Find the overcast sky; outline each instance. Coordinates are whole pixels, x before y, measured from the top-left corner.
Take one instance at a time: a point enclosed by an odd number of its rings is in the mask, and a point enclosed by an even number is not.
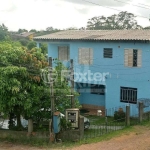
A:
[[[100,15],[108,16],[119,13],[120,12],[116,10],[125,11],[127,11],[140,16],[146,17],[148,18],[137,17],[138,23],[143,26],[150,26],[150,20],[149,22],[150,14],[150,0],[86,0],[97,4],[104,6],[103,7],[86,2],[82,0],[0,0],[0,24],[4,23],[9,29],[10,30],[16,31],[20,28],[24,28],[28,30],[33,29],[39,30],[43,30],[51,26],[55,28],[63,29],[71,27],[78,27],[76,28],[84,27],[86,26],[88,19],[89,19],[95,16],[102,16]],[[134,6],[134,5],[138,5],[139,7]],[[109,9],[113,8],[118,10]],[[106,7],[110,7],[111,8],[106,8]]]

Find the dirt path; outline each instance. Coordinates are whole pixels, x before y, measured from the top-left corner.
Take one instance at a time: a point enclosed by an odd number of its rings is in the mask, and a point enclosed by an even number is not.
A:
[[[150,127],[136,126],[135,128],[135,132],[131,132],[125,135],[119,136],[121,137],[116,137],[110,140],[92,144],[85,144],[78,147],[76,147],[68,149],[66,150],[150,150]],[[11,143],[5,142],[0,142],[0,150],[54,150],[51,148],[42,148],[32,147],[21,145],[16,145]],[[62,149],[64,150],[63,147]]]
[[[137,126],[136,128],[135,126],[136,132],[132,132],[126,135],[123,135],[119,137],[114,138],[110,140],[92,144],[82,145],[78,147],[73,148],[72,150],[150,150],[150,128],[143,127],[139,126]]]

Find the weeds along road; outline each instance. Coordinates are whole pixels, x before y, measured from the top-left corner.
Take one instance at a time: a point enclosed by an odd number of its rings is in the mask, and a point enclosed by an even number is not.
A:
[[[69,148],[65,148],[63,145],[59,150],[96,150],[150,150],[150,126],[135,126],[133,131],[127,132],[120,136],[112,138],[112,139],[105,141],[97,142],[99,143],[85,144],[80,146]],[[49,148],[44,148],[34,147],[23,145],[14,144],[6,141],[4,142],[0,142],[0,150],[57,150],[59,149]]]

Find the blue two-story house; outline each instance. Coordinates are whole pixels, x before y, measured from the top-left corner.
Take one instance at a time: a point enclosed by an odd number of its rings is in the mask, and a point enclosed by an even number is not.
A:
[[[63,31],[55,33],[34,38],[34,39],[39,47],[41,42],[48,42],[48,56],[53,58],[57,58],[62,61],[68,68],[70,65],[70,59],[73,59],[73,64],[75,88],[80,94],[79,100],[81,104],[85,107],[89,108],[104,109],[111,109],[109,108],[130,104],[132,107],[134,114],[138,114],[137,104],[139,99],[145,98],[148,99],[150,98],[150,30],[85,30],[72,30],[67,31]],[[149,109],[148,105],[145,110]]]

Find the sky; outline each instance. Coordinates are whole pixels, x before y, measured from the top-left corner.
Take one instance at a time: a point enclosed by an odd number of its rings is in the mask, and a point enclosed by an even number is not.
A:
[[[88,19],[89,19],[96,16],[110,16],[114,14],[117,14],[122,11],[127,11],[137,16],[136,20],[139,22],[137,23],[143,26],[143,27],[148,26],[150,26],[150,20],[149,22],[150,14],[150,0],[0,0],[0,24],[4,23],[8,28],[11,31],[18,31],[19,28],[24,29],[30,30],[33,29],[40,30],[44,30],[48,27],[51,27],[61,29],[65,29],[71,27],[75,27],[79,28],[82,27],[86,27]],[[138,16],[143,16],[141,17]]]

